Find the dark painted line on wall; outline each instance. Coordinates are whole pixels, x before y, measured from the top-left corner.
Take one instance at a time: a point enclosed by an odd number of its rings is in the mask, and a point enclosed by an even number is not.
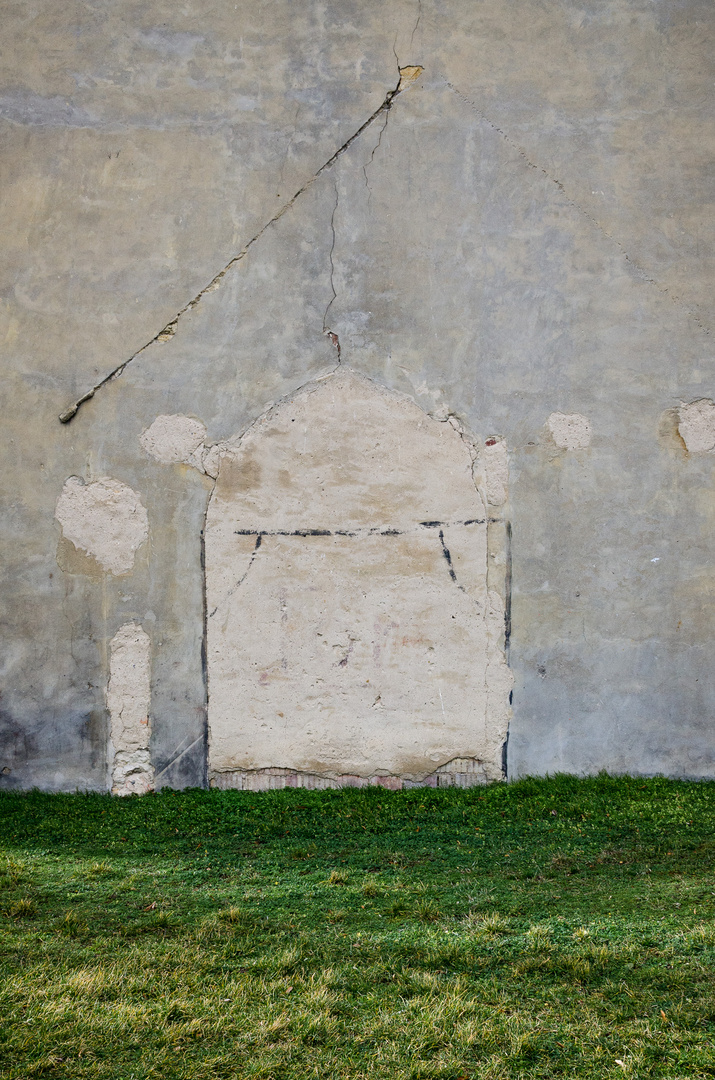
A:
[[[450,552],[445,543],[443,530],[441,528],[439,532],[439,537],[442,548],[443,555],[447,562],[451,579],[456,583],[456,575],[453,566]]]
[[[511,521],[506,521],[506,546],[505,559],[506,563],[505,574],[505,651],[507,663],[509,662],[509,657],[510,643],[512,628],[512,530]]]
[[[379,528],[349,530],[332,530],[321,528],[286,530],[268,530],[249,528],[234,530],[234,535],[270,537],[277,536],[293,537],[338,536],[353,538],[362,535],[403,536],[407,531],[390,528]],[[416,524],[428,528],[454,527],[485,524],[488,519],[471,519],[457,522],[425,521]],[[488,523],[496,523],[502,519],[490,518]]]

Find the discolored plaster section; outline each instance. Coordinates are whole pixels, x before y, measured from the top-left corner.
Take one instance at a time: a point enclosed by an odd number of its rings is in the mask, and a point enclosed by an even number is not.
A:
[[[489,505],[497,507],[503,505],[507,498],[508,474],[508,458],[506,440],[492,436],[486,440],[484,448],[484,460],[486,483],[486,498]]]
[[[110,675],[107,690],[107,707],[110,717],[110,745],[108,758],[111,772],[111,792],[117,795],[144,794],[154,788],[154,773],[150,752],[150,638],[138,623],[132,622],[122,625],[110,642]]]
[[[209,765],[214,784],[226,786],[293,784],[342,783],[478,783],[502,777],[502,749],[508,725],[510,676],[504,659],[504,602],[487,584],[487,505],[475,482],[476,446],[453,423],[432,420],[412,402],[342,368],[268,412],[223,454],[207,517],[206,556]],[[469,767],[447,767],[455,759],[470,761]]]
[[[68,478],[57,501],[54,515],[62,527],[63,537],[77,548],[93,557],[103,570],[115,575],[126,574],[132,570],[137,549],[146,541],[148,534],[148,516],[138,493],[120,481],[106,477],[87,484],[79,477],[73,476]]]

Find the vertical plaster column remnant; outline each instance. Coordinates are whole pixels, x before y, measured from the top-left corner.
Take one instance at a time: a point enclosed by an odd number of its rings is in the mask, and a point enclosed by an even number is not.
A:
[[[142,794],[152,790],[154,785],[154,771],[150,757],[150,639],[139,624],[131,622],[121,627],[112,639],[110,649],[110,676],[107,691],[107,705],[110,716],[110,752],[112,783],[111,792],[117,795]]]

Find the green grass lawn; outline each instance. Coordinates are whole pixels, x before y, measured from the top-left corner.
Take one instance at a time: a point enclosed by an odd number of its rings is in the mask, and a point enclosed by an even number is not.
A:
[[[122,800],[96,795],[3,794],[0,798],[0,1075],[7,1080],[32,1077],[113,1078],[389,1078],[643,1077],[694,1078],[715,1076],[715,784],[655,780],[559,777],[469,790],[221,792],[171,792]]]

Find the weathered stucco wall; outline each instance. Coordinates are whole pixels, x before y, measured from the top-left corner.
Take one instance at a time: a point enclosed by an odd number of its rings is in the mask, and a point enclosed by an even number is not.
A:
[[[0,81],[3,387],[4,391],[0,781],[4,786],[128,790],[232,780],[248,786],[337,781],[471,782],[497,773],[507,723],[507,773],[609,770],[715,776],[712,673],[715,422],[713,353],[712,4],[705,0],[612,0],[589,2],[414,0],[223,5],[38,1],[5,8]],[[379,728],[351,682],[355,730],[311,749],[292,732],[283,758],[255,734],[265,718],[240,671],[281,651],[258,617],[278,601],[279,579],[308,590],[316,552],[349,575],[374,562],[377,594],[439,638],[441,679],[451,687],[455,740],[417,739],[419,766],[393,734],[435,726],[405,690],[410,669],[393,650],[389,689],[407,702],[379,763]],[[427,445],[414,434],[414,469],[391,441],[403,408],[474,454],[471,496],[482,507],[471,547],[443,534],[458,581],[460,556],[483,606],[451,648],[440,635],[444,596],[467,605],[431,532],[420,580],[416,547],[393,574],[374,538],[345,552],[335,538],[277,538],[281,483],[303,509],[318,505],[297,446],[266,434],[293,402],[318,405],[332,378],[344,388],[339,410],[326,402],[305,426],[332,470],[358,444],[369,457],[382,421],[363,401],[389,402],[384,461],[402,473],[405,492],[450,495],[416,466]],[[231,466],[260,431],[260,513],[222,495]],[[287,659],[322,679],[305,634],[318,635],[320,619],[301,601]],[[360,456],[343,494],[330,495],[336,522],[365,487],[368,464]],[[242,742],[218,755],[220,725],[238,727],[237,701],[252,714]],[[221,553],[210,540],[234,515],[251,534]],[[345,417],[351,396],[367,410],[359,445]],[[229,580],[266,533],[241,593]],[[345,531],[368,528],[374,491]],[[494,702],[484,705],[484,672],[495,665]],[[361,643],[373,610],[354,607]],[[423,703],[438,701],[422,667]],[[334,603],[349,613],[348,592],[335,589]],[[357,673],[370,680],[367,645]]]

